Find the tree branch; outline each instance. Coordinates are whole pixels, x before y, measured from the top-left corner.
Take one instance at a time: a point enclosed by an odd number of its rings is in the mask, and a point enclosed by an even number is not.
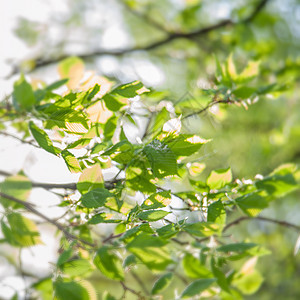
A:
[[[294,229],[299,232],[300,230],[300,226],[284,221],[282,221],[270,218],[258,216],[259,217],[251,217],[243,216],[226,225],[223,230],[223,232],[227,231],[230,227],[237,225],[240,223],[244,221],[255,220],[259,220],[261,221],[273,223],[278,225]]]
[[[184,116],[184,117],[181,118],[181,120],[187,119],[188,118],[202,113],[206,111],[213,106],[217,104],[223,103],[225,104],[234,103],[230,100],[218,100],[210,102],[207,106],[202,109],[197,111]]]
[[[92,247],[95,247],[96,245],[80,238],[68,232],[66,228],[62,225],[54,220],[51,219],[37,210],[29,203],[11,196],[4,193],[0,192],[0,196],[11,201],[22,205],[30,212],[38,216],[59,229],[68,239],[85,244]]]
[[[262,0],[255,8],[253,12],[246,18],[239,22],[234,23],[231,19],[227,19],[220,22],[216,24],[212,25],[190,32],[179,32],[169,33],[164,39],[152,42],[146,45],[130,47],[130,48],[115,50],[111,50],[99,49],[89,53],[79,54],[73,54],[75,55],[83,59],[83,60],[92,58],[96,56],[108,55],[117,56],[122,56],[122,55],[137,51],[146,51],[153,50],[169,43],[177,39],[193,39],[197,37],[205,35],[211,32],[227,26],[231,26],[239,24],[246,24],[252,21],[259,13],[265,6],[269,0]],[[35,59],[35,65],[29,72],[33,71],[39,68],[47,66],[69,57],[68,53],[53,58],[46,59],[42,57]],[[20,67],[16,65],[12,71],[6,78],[10,78],[12,76],[16,74],[20,71]]]
[[[49,183],[35,182],[31,182],[33,188],[43,188],[47,190],[56,189],[64,189],[77,190],[77,184],[75,183]],[[108,181],[104,183],[106,189],[112,189],[114,188],[114,184],[118,181],[116,180],[112,180],[114,181]],[[14,175],[5,171],[0,170],[0,175],[7,177],[12,176]]]
[[[24,140],[14,135],[7,132],[0,131],[0,135],[7,136],[5,137],[10,137],[19,141],[22,143],[28,144],[35,147],[39,149],[41,149],[40,147],[33,143],[34,142]]]

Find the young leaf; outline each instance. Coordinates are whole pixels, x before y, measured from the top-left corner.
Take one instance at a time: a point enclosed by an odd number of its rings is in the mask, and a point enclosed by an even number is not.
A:
[[[207,222],[199,222],[195,223],[192,223],[184,225],[183,229],[189,233],[196,236],[201,237],[207,237],[216,234],[220,234],[222,230],[222,226],[219,224]]]
[[[190,298],[200,294],[201,293],[211,286],[216,280],[215,278],[210,278],[212,279],[200,279],[193,282],[183,291],[180,297],[181,299]]]
[[[161,178],[165,177],[169,175],[173,175],[177,174],[177,164],[175,155],[172,151],[167,145],[156,139],[146,146],[145,146],[143,150],[147,158],[150,163],[153,173],[155,177]]]
[[[111,219],[107,218],[107,214],[105,213],[99,213],[101,214],[97,214],[92,217],[88,222],[90,224],[109,223],[119,223],[123,220]]]
[[[31,193],[32,185],[28,178],[26,176],[22,175],[16,175],[14,176],[6,177],[4,181],[0,183],[0,191],[5,194],[9,195],[21,200],[26,201]],[[5,207],[11,207],[13,208],[24,207],[21,205],[13,202],[0,196],[0,203]]]
[[[133,81],[133,82],[121,85],[112,91],[112,94],[117,94],[124,97],[128,98],[132,98],[144,92],[143,87],[144,89],[144,85],[139,81]]]
[[[147,210],[149,211],[145,211],[138,214],[137,217],[143,220],[149,221],[150,222],[157,221],[163,218],[170,213],[171,212],[169,212],[162,210]]]
[[[170,284],[173,278],[173,273],[167,273],[159,278],[154,284],[153,289],[152,287],[151,293],[152,295],[156,295],[160,293],[167,288]]]
[[[75,281],[67,279],[58,278],[53,284],[54,290],[54,295],[56,300],[65,300],[69,299],[76,300],[96,300],[97,296],[95,290],[92,285],[88,282],[83,280],[77,281]]]
[[[3,221],[1,222],[2,232],[8,243],[14,246],[19,247],[28,247],[33,246],[38,244],[42,244],[38,230],[34,222],[18,213],[11,213],[7,215],[9,227]]]
[[[256,182],[255,185],[258,189],[265,190],[270,195],[277,197],[281,197],[299,188],[299,185],[295,179],[294,174],[297,168],[295,165],[290,164],[286,164],[281,166],[276,169],[268,176],[263,179]]]
[[[112,194],[107,190],[103,188],[97,188],[95,189],[94,189],[85,194],[81,197],[81,201],[82,205],[88,208],[95,208],[104,206],[107,200],[107,198],[112,197],[113,197],[113,194]]]
[[[161,192],[160,192],[153,194],[145,200],[141,206],[141,209],[145,210],[148,209],[155,209],[165,207],[171,203],[171,195],[169,191],[163,191]]]
[[[20,79],[15,82],[14,85],[13,96],[13,100],[17,107],[19,107],[22,109],[28,109],[32,107],[36,102],[36,101],[33,90],[31,86],[26,80],[24,74],[21,74]]]
[[[37,291],[43,300],[53,300],[53,286],[51,278],[47,277],[40,280],[32,285],[32,288]]]
[[[89,168],[84,169],[82,173],[79,178],[77,185],[78,191],[82,194],[84,194],[91,190],[98,188],[104,188],[104,184],[103,177],[100,165],[99,164],[95,164],[95,165]]]
[[[212,171],[208,177],[206,182],[210,189],[219,189],[223,188],[226,184],[229,184],[232,180],[232,176],[231,169],[229,168],[227,169],[221,169]]]
[[[235,201],[244,213],[251,217],[253,217],[260,213],[264,208],[268,207],[269,203],[268,198],[265,196],[260,195],[259,192],[254,192],[249,194],[248,194],[238,197]]]
[[[107,277],[114,280],[124,280],[124,271],[122,267],[122,263],[116,255],[109,251],[108,247],[104,246],[98,250],[94,259],[94,263],[97,268]]]
[[[62,156],[65,161],[65,162],[67,166],[70,171],[70,172],[75,173],[81,172],[81,168],[79,163],[75,156],[67,150],[63,150],[61,153]]]
[[[60,267],[64,274],[66,274],[70,276],[71,277],[75,277],[79,276],[83,277],[84,276],[92,271],[92,266],[90,262],[88,260],[84,259],[76,259],[65,262]]]
[[[192,254],[186,254],[183,259],[182,262],[183,268],[186,275],[191,278],[209,278],[213,277],[211,272],[201,263],[199,259],[195,258]]]
[[[230,291],[228,281],[224,273],[217,267],[214,259],[212,257],[211,262],[211,268],[214,276],[217,280],[217,284],[221,287],[221,289],[230,293]]]
[[[48,152],[54,154],[54,155],[58,155],[60,153],[60,149],[54,146],[52,142],[46,133],[46,132],[41,129],[37,126],[31,121],[29,123],[29,128],[34,138],[41,148],[42,148]]]
[[[218,200],[209,205],[208,209],[207,220],[209,222],[211,222],[223,225],[226,223],[226,211],[225,211],[223,203],[222,204],[221,200]]]
[[[196,135],[182,134],[178,136],[176,136],[170,141],[166,140],[165,142],[174,153],[175,155],[180,156],[189,156],[198,151],[202,146],[203,145],[210,141],[211,140],[206,140]]]
[[[128,250],[140,259],[150,270],[155,271],[164,271],[167,266],[173,262],[170,257],[169,251],[167,250],[166,245],[167,243],[161,239],[157,237],[149,235],[150,234],[141,233],[132,240],[126,247],[127,251]]]

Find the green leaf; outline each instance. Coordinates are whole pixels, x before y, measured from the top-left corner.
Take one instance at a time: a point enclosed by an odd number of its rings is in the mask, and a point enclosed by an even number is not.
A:
[[[102,155],[105,156],[110,156],[111,159],[117,162],[122,164],[126,164],[132,160],[134,156],[134,149],[132,144],[126,140],[122,140],[122,141],[114,145],[105,151]]]
[[[102,300],[118,300],[116,298],[106,291],[105,291],[102,296]]]
[[[24,74],[21,74],[20,79],[15,82],[14,85],[13,96],[13,100],[17,107],[19,107],[22,109],[28,109],[32,107],[36,102],[36,101],[33,90],[31,86],[26,80]]]
[[[138,92],[145,86],[139,81],[133,81],[133,82],[125,84],[122,85],[118,87],[111,92],[113,94],[117,94],[124,97],[129,98],[135,97],[136,96],[140,94],[142,92]]]
[[[148,209],[155,209],[165,207],[171,203],[171,195],[169,191],[163,191],[161,192],[160,192],[153,194],[145,200],[141,206],[141,209],[145,210]]]
[[[151,291],[152,296],[153,295],[155,295],[159,294],[169,286],[173,278],[173,273],[167,273],[162,276],[155,282]]]
[[[117,118],[114,116],[107,120],[107,121],[104,126],[104,133],[105,139],[110,140],[111,140],[117,127],[117,124],[118,118]]]
[[[46,89],[47,91],[51,91],[59,88],[65,84],[70,80],[68,79],[61,79],[63,80],[59,80],[47,86]]]
[[[221,200],[218,200],[209,205],[208,210],[207,217],[207,221],[210,222],[219,224],[224,225],[226,222],[226,211],[225,211],[223,203],[222,204]]]
[[[233,286],[238,288],[243,294],[250,295],[256,292],[259,288],[264,280],[263,276],[261,275],[259,271],[255,269],[255,266],[257,262],[257,257],[254,257],[245,262],[245,263],[242,267],[239,272],[235,274],[232,283]]]
[[[63,150],[61,153],[62,156],[65,161],[66,164],[70,172],[75,173],[81,172],[81,168],[79,163],[75,156],[70,152],[67,150]]]
[[[170,213],[171,212],[169,212],[162,210],[147,210],[149,211],[145,211],[138,214],[137,217],[143,220],[149,221],[150,222],[157,221],[163,218]]]
[[[11,213],[7,215],[8,225],[2,220],[1,222],[2,232],[7,242],[13,246],[20,247],[30,247],[38,244],[42,244],[38,230],[34,222],[18,213]]]
[[[55,147],[54,146],[52,142],[46,133],[46,132],[41,129],[37,126],[31,121],[29,123],[29,128],[31,132],[31,133],[38,144],[39,146],[48,152],[54,154],[54,155],[58,155],[59,154],[61,150],[59,148]]]
[[[210,189],[220,189],[224,187],[226,185],[232,182],[232,176],[231,169],[229,168],[226,169],[221,169],[212,171],[208,177],[206,182]]]
[[[104,182],[102,173],[101,168],[99,164],[95,164],[95,165],[89,168],[84,169],[78,180],[77,184],[77,188],[80,193],[83,194],[87,193],[87,192],[97,188],[104,188]]]
[[[139,234],[143,232],[153,234],[154,232],[152,228],[151,228],[149,223],[143,223],[130,229],[126,231],[120,239],[120,240],[125,242],[126,243],[130,242],[131,241]]]
[[[155,115],[152,122],[150,123],[148,132],[154,133],[159,130],[161,130],[164,124],[169,120],[170,116],[170,114],[168,110],[164,107],[163,106],[162,110]]]
[[[102,99],[104,100],[105,104],[106,107],[110,110],[114,112],[115,112],[119,111],[122,107],[126,105],[126,102],[124,102],[118,101],[118,97],[115,97],[110,94],[105,94]]]
[[[133,265],[137,264],[137,258],[132,254],[128,256],[127,256],[124,261],[123,266],[125,268],[130,266]]]
[[[183,291],[180,297],[182,299],[193,297],[200,294],[201,293],[211,286],[216,280],[215,278],[210,278],[212,279],[200,279],[193,282]]]
[[[196,222],[198,223],[193,223],[185,224],[183,227],[184,230],[193,235],[200,237],[207,237],[216,234],[218,235],[221,234],[222,228],[222,227],[224,227],[219,224],[207,222]]]
[[[68,145],[66,149],[79,149],[83,148],[88,145],[89,145],[89,144],[91,140],[91,138],[82,138]]]
[[[229,244],[221,246],[217,248],[217,251],[224,252],[237,252],[242,253],[252,248],[257,246],[257,244],[253,243],[236,243],[232,244]]]
[[[257,89],[253,87],[243,86],[241,86],[239,87],[233,91],[233,93],[236,97],[244,99],[247,99],[256,93]]]
[[[107,190],[103,188],[97,188],[95,189],[94,189],[85,194],[81,197],[81,201],[82,205],[88,208],[92,208],[103,207],[109,197],[113,197],[113,194],[112,194]]]
[[[172,263],[169,252],[166,247],[167,243],[158,237],[149,235],[144,233],[141,233],[132,240],[126,247],[127,251],[128,250],[140,259],[150,270],[155,271],[164,271],[168,265]]]
[[[179,230],[178,226],[172,223],[164,226],[157,229],[156,230],[156,231],[159,236],[160,237],[164,239],[168,239],[176,235],[179,231]]]
[[[102,247],[98,250],[94,259],[94,263],[97,268],[107,277],[114,280],[124,280],[124,271],[122,267],[122,264],[119,258],[113,253],[109,251],[108,247],[103,246],[105,247]]]
[[[134,159],[129,165],[126,170],[126,185],[131,188],[131,189],[149,194],[156,192],[156,186],[150,181],[154,180],[154,176],[148,171],[146,163],[143,161],[138,159]]]
[[[83,280],[77,281],[75,281],[67,279],[62,279],[60,278],[55,281],[53,285],[54,287],[54,299],[57,300],[66,300],[70,299],[75,300],[96,300],[97,296],[95,291],[92,285],[88,282]]]
[[[80,276],[82,277],[86,275],[92,271],[92,266],[90,262],[88,260],[84,259],[73,259],[75,260],[68,261],[62,264],[60,267],[64,274],[66,274],[70,276],[71,277],[75,277]]]
[[[192,254],[186,254],[183,259],[182,262],[183,268],[186,275],[191,278],[209,278],[213,277],[211,272],[201,263],[199,259],[195,258]]]
[[[155,177],[161,178],[165,177],[169,175],[173,175],[177,174],[177,163],[175,155],[167,145],[156,139],[151,142],[151,143],[144,147],[143,151],[146,155],[147,158],[150,163],[153,173]]]
[[[69,132],[74,133],[86,133],[89,128],[89,126],[87,122],[87,118],[83,112],[67,108],[62,108],[56,107],[56,109],[47,119],[46,123],[45,128],[50,129],[55,126],[56,126]]]
[[[60,266],[70,259],[73,253],[73,249],[71,247],[70,249],[63,251],[60,255],[58,259],[56,265],[59,267]]]
[[[189,156],[198,151],[202,146],[203,145],[210,141],[211,140],[206,140],[196,135],[184,134],[180,134],[182,135],[176,136],[170,140],[167,138],[165,142],[176,156]]]
[[[122,222],[122,220],[112,219],[107,218],[107,214],[105,213],[102,213],[95,215],[87,222],[90,224],[108,223],[118,223]]]
[[[241,274],[237,275],[232,284],[234,286],[238,288],[243,294],[250,295],[255,293],[260,287],[264,280],[264,279],[260,272],[254,269],[251,273],[247,274]]]
[[[5,194],[12,196],[20,200],[27,201],[27,200],[30,195],[32,187],[31,183],[27,177],[23,175],[16,175],[14,176],[6,177],[4,181],[0,183],[0,191]],[[10,201],[10,200],[0,196],[0,203],[5,207],[10,207],[14,208],[23,207],[23,205]]]
[[[215,261],[212,257],[211,262],[211,269],[215,278],[217,279],[217,283],[221,288],[221,289],[230,293],[230,291],[228,281],[224,273],[216,266]]]
[[[268,197],[260,195],[259,192],[252,192],[254,193],[247,194],[237,198],[235,201],[237,205],[239,206],[244,213],[251,217],[253,217],[260,213],[263,209],[268,207],[269,205]]]
[[[256,182],[255,185],[258,189],[264,190],[270,195],[277,197],[281,197],[299,188],[299,185],[295,179],[294,174],[297,169],[295,165],[291,164],[287,164],[281,166],[276,169],[268,176],[263,179]]]
[[[38,291],[41,297],[41,299],[46,300],[52,300],[53,298],[53,286],[51,278],[47,277],[48,278],[44,278],[33,284],[32,287],[33,288],[37,291]]]

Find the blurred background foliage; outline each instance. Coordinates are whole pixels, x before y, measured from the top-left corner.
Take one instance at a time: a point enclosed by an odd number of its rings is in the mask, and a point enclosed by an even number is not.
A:
[[[153,99],[153,108],[159,100],[171,101],[176,109],[185,115],[204,107],[207,96],[200,89],[210,89],[214,87],[215,57],[223,64],[231,55],[239,73],[251,61],[260,61],[258,74],[249,87],[254,88],[266,83],[282,87],[266,96],[245,100],[242,108],[232,105],[222,105],[213,108],[200,115],[184,119],[183,131],[192,131],[213,140],[204,150],[201,162],[206,165],[206,176],[211,169],[231,167],[235,178],[253,178],[257,173],[266,174],[282,163],[289,162],[300,163],[300,105],[299,101],[300,79],[300,0],[245,1],[241,0],[170,0],[152,1],[148,0],[104,1],[64,0],[60,5],[61,9],[55,8],[55,1],[49,4],[54,13],[43,23],[20,18],[14,32],[29,47],[28,55],[12,69],[12,73],[23,71],[32,73],[32,77],[46,80],[54,74],[56,62],[69,55],[76,55],[84,58],[87,68],[114,81],[123,83],[138,79],[148,86],[160,92]],[[299,299],[300,255],[292,255],[298,233],[273,225],[246,221],[234,230],[243,237],[251,236],[254,241],[269,247],[273,254],[261,259],[258,268],[266,278],[259,291],[247,299]],[[299,224],[300,212],[299,191],[273,203],[263,214]],[[227,24],[204,34],[188,34],[230,19]],[[95,287],[108,286],[104,279],[94,278]],[[249,18],[260,4],[264,6],[253,18]],[[143,277],[153,280],[145,269]]]

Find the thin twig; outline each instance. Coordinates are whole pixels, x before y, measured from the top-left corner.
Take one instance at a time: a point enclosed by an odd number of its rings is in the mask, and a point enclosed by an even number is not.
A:
[[[211,102],[205,107],[200,110],[197,111],[184,116],[181,120],[187,119],[188,118],[202,113],[206,111],[213,106],[217,104],[223,103],[227,104],[234,103],[230,100],[216,100],[218,101],[213,101]]]
[[[137,274],[136,274],[132,269],[130,273],[132,276],[136,281],[142,289],[143,290],[145,294],[149,295],[149,292],[143,282]]]
[[[284,221],[282,221],[270,218],[258,216],[259,217],[252,217],[244,216],[235,220],[228,224],[224,227],[223,232],[227,231],[230,227],[237,225],[242,222],[245,221],[253,220],[257,220],[273,223],[282,226],[295,229],[296,231],[300,231],[300,226]]]
[[[49,183],[35,182],[31,182],[33,188],[42,188],[47,190],[56,189],[62,189],[77,190],[77,184],[75,183]],[[104,183],[106,189],[112,189],[114,188],[114,184],[118,181],[116,180],[111,180],[113,181],[108,181]],[[1,170],[0,171],[0,175],[7,177],[15,175],[8,172]]]
[[[27,141],[16,136],[7,132],[0,131],[0,135],[7,136],[5,137],[10,137],[19,141],[22,143],[30,145],[35,147],[39,149],[42,149],[39,146],[30,141]]]
[[[4,193],[0,192],[0,196],[4,198],[19,204],[23,205],[27,210],[43,219],[49,223],[55,226],[62,232],[63,232],[66,237],[67,238],[71,240],[85,244],[92,247],[95,247],[96,245],[80,238],[68,232],[66,228],[62,225],[54,220],[51,219],[37,210],[29,203],[11,196]]]
[[[120,283],[122,286],[124,290],[124,292],[125,294],[127,290],[128,291],[135,295],[139,297],[139,299],[143,299],[142,298],[139,292],[136,291],[129,287],[122,281],[120,281]]]
[[[125,233],[119,233],[121,234],[114,235],[112,234],[110,235],[102,241],[102,243],[106,243],[112,240],[113,239],[120,237]]]

